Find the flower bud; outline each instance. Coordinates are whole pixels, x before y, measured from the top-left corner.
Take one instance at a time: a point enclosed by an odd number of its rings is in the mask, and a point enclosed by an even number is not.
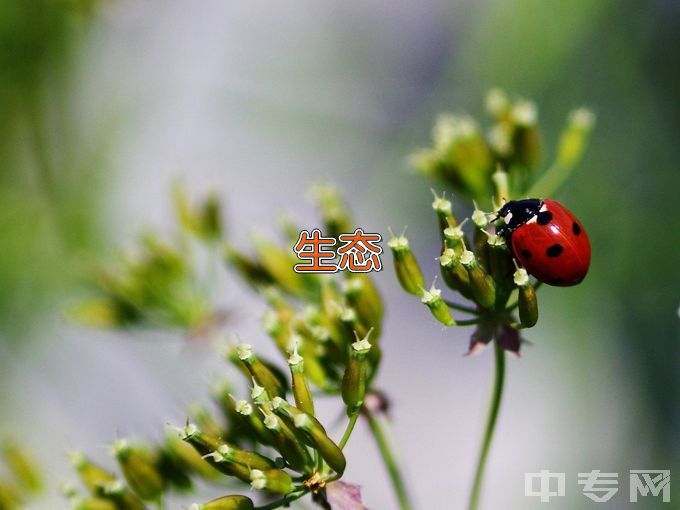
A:
[[[314,404],[311,392],[305,375],[304,364],[304,359],[298,354],[297,345],[292,354],[288,359],[288,363],[291,371],[292,387],[293,393],[297,407],[311,415],[314,415]]]
[[[256,237],[253,242],[260,263],[264,269],[272,278],[279,288],[286,293],[293,295],[297,295],[304,294],[313,281],[317,281],[314,274],[304,274],[298,273],[292,269],[299,261],[293,254],[293,249],[285,250],[273,243],[261,237]]]
[[[537,297],[535,289],[530,283],[528,275],[524,269],[518,268],[514,275],[514,282],[519,287],[518,302],[518,307],[521,326],[527,328],[533,327],[537,323],[538,317],[538,312]]]
[[[452,326],[456,324],[447,305],[441,297],[441,290],[436,288],[434,282],[429,290],[423,290],[421,300],[430,310],[432,314],[438,321],[446,326]]]
[[[247,497],[240,495],[230,495],[226,496],[223,496],[202,504],[194,504],[189,507],[189,510],[254,510],[254,503]]]
[[[223,427],[217,421],[209,409],[199,403],[195,403],[190,405],[188,414],[200,429],[204,431],[208,434],[216,437],[220,437],[224,435]]]
[[[42,484],[40,473],[32,458],[29,458],[27,454],[17,446],[11,443],[5,443],[3,446],[3,453],[8,466],[12,473],[15,477],[27,491],[34,492],[40,491]]]
[[[251,471],[250,479],[252,488],[259,490],[266,490],[282,494],[287,494],[294,491],[295,489],[292,478],[288,473],[279,469],[259,470],[255,469]]]
[[[100,493],[104,486],[116,480],[116,476],[89,460],[86,456],[79,452],[70,452],[69,456],[72,464],[76,470],[83,484],[91,493],[96,494]]]
[[[251,403],[245,400],[239,400],[235,402],[235,409],[238,415],[242,417],[244,426],[250,433],[254,437],[260,442],[267,445],[272,446],[276,446],[276,441],[271,431],[264,426],[263,420],[259,413],[255,412]]]
[[[0,508],[4,510],[17,510],[22,508],[23,502],[18,491],[14,486],[4,482],[5,481],[0,481]]]
[[[581,158],[585,149],[591,131],[595,122],[595,115],[589,110],[585,108],[581,108],[570,113],[567,126],[563,132],[559,143],[557,161],[559,165],[570,168],[577,164]]]
[[[224,444],[224,441],[216,437],[210,436],[204,433],[194,424],[188,423],[182,431],[181,438],[193,446],[200,455],[214,468],[224,474],[235,477],[245,482],[249,482],[249,470],[247,467],[237,463],[217,462],[213,459],[211,454]]]
[[[215,479],[219,474],[198,452],[197,450],[188,443],[182,440],[175,433],[167,433],[165,441],[165,447],[168,454],[178,463],[188,470],[194,472],[203,478],[208,480]]]
[[[256,452],[240,449],[226,443],[218,447],[215,451],[208,455],[217,463],[225,463],[234,462],[250,468],[259,469],[267,469],[275,467],[275,463],[266,457]]]
[[[534,169],[540,154],[540,144],[539,135],[537,127],[537,119],[538,113],[535,105],[528,101],[521,100],[515,103],[512,109],[511,115],[515,125],[515,129],[513,135],[513,143],[514,151],[513,158],[513,163],[517,163],[524,169]],[[515,165],[511,165],[511,169],[515,167]]]
[[[397,277],[402,287],[405,291],[414,295],[421,295],[421,290],[425,284],[424,278],[418,263],[409,246],[408,240],[403,234],[398,237],[394,236],[387,242],[393,254],[394,260],[394,265]]]
[[[236,349],[238,357],[248,370],[250,374],[257,383],[266,389],[270,397],[277,396],[284,396],[286,390],[280,379],[271,368],[261,361],[253,352],[250,344],[241,343]]]
[[[336,189],[332,186],[328,184],[316,184],[311,191],[311,195],[320,211],[324,227],[324,232],[330,236],[336,238],[341,234],[354,231],[354,224],[344,201]]]
[[[275,412],[280,413],[292,420],[295,427],[305,433],[303,436],[306,440],[306,444],[316,449],[329,466],[341,476],[346,466],[346,461],[344,455],[338,446],[330,439],[321,423],[316,418],[301,410],[291,405],[283,399],[277,397],[272,402]]]
[[[152,457],[151,453],[142,448],[130,445],[126,440],[122,439],[115,442],[112,449],[114,455],[118,461],[120,467],[124,477],[130,487],[137,496],[146,501],[153,501],[157,500],[163,490],[163,480],[157,468],[155,461]]]
[[[464,296],[468,298],[472,297],[468,272],[460,263],[459,258],[453,249],[447,247],[439,258],[441,273],[446,284],[451,288],[458,291]]]
[[[274,281],[261,264],[252,258],[229,246],[225,250],[225,259],[228,265],[235,269],[242,279],[257,290],[265,286],[272,285]]]
[[[487,93],[485,100],[485,106],[488,113],[497,119],[503,119],[509,112],[511,104],[507,95],[501,88],[492,88]]]
[[[119,510],[146,510],[146,505],[130,490],[120,481],[117,480],[106,485],[103,492],[106,498],[115,502]]]
[[[468,250],[464,250],[460,257],[460,261],[463,265],[467,269],[470,281],[470,288],[477,304],[485,308],[493,308],[495,301],[495,285],[491,277],[477,262],[474,253]]]
[[[462,228],[468,220],[467,218],[457,225],[450,225],[443,231],[444,239],[444,244],[446,248],[451,248],[455,250],[456,254],[460,254],[466,241],[466,237]]]
[[[352,416],[358,412],[363,402],[366,390],[367,378],[367,356],[372,347],[369,338],[371,332],[370,330],[362,340],[357,335],[357,341],[350,345],[350,355],[346,369],[343,378],[341,391],[343,400],[346,405],[348,415]]]
[[[444,241],[444,235],[443,233],[445,229],[451,226],[457,226],[458,222],[452,212],[452,205],[451,201],[446,199],[443,194],[440,198],[433,189],[434,200],[432,204],[432,208],[437,215],[440,235],[442,236],[442,241]]]
[[[312,458],[293,430],[279,417],[269,411],[266,415],[264,422],[265,427],[272,431],[277,444],[276,448],[281,454],[286,462],[295,470],[301,472],[306,472],[313,464]]]
[[[367,324],[375,328],[377,337],[378,336],[383,316],[383,307],[380,295],[372,280],[368,275],[361,273],[350,273],[345,282],[343,289],[343,293],[349,305],[356,310],[363,324]]]

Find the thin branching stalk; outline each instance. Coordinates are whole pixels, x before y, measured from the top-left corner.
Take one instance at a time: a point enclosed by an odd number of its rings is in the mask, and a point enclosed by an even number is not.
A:
[[[369,426],[389,474],[392,485],[398,500],[400,510],[411,510],[412,506],[409,499],[403,479],[392,450],[387,440],[380,420],[368,412],[366,415]]]
[[[495,371],[493,387],[486,428],[484,435],[470,499],[469,510],[478,510],[483,479],[487,459],[494,433],[503,392],[505,372],[505,354],[499,343],[494,341],[495,357]]]
[[[338,445],[340,449],[343,449],[350,437],[358,419],[359,413],[357,412],[350,417],[348,422],[344,433]]]

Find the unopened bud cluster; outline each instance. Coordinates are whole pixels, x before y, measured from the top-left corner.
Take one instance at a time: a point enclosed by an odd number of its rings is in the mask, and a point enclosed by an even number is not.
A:
[[[498,221],[497,212],[504,202],[517,198],[525,198],[543,178],[538,189],[556,184],[559,178],[580,159],[594,121],[593,114],[583,108],[572,112],[560,139],[552,168],[559,170],[537,176],[541,152],[537,108],[532,102],[522,99],[512,100],[501,89],[492,89],[487,95],[486,108],[493,120],[492,126],[484,132],[474,118],[462,115],[444,115],[437,118],[432,136],[432,147],[415,152],[411,161],[426,175],[445,183],[456,193],[472,200],[474,208],[469,218],[459,222],[450,196],[435,194],[432,204],[441,238],[441,249],[439,253],[440,279],[427,287],[421,268],[405,234],[393,235],[388,243],[393,255],[396,277],[405,291],[418,297],[437,321],[445,326],[476,325],[470,344],[469,353],[475,352],[494,339],[505,349],[518,353],[521,342],[517,330],[534,326],[539,318],[535,284],[524,269],[518,267],[505,237],[497,234]]]
[[[531,182],[540,164],[542,149],[538,123],[538,109],[534,103],[525,99],[512,99],[503,90],[495,88],[489,91],[486,98],[486,109],[492,121],[489,127],[483,129],[475,119],[467,115],[444,114],[438,117],[432,132],[432,145],[416,151],[411,158],[412,164],[423,174],[444,184],[458,193],[481,204],[490,205],[490,198],[494,191],[492,176],[499,164],[506,169],[513,184],[511,191],[513,196],[521,195]],[[581,157],[594,121],[594,115],[586,109],[582,108],[571,113],[559,143],[556,163],[569,167],[575,165]]]
[[[186,425],[168,432],[160,444],[120,438],[109,449],[118,466],[117,473],[76,451],[70,456],[85,491],[69,486],[63,491],[75,509],[143,510],[161,501],[168,492],[191,491],[197,478],[209,483],[224,484],[224,477],[264,494],[264,499],[297,497],[312,492],[323,498],[322,486],[342,477],[347,463],[341,447],[316,416],[314,395],[320,393],[336,397],[350,420],[358,417],[379,365],[383,304],[375,286],[368,274],[351,273],[333,275],[305,274],[292,271],[296,260],[290,247],[260,236],[254,240],[254,255],[247,255],[220,240],[218,204],[211,199],[195,210],[180,192],[175,196],[182,230],[224,251],[226,262],[263,297],[268,305],[262,324],[279,354],[279,362],[267,357],[253,344],[237,339],[222,351],[228,367],[241,376],[241,384],[222,377],[212,383],[214,406],[192,405]],[[173,292],[181,289],[192,266],[176,251],[153,243],[147,245],[150,252],[111,284],[126,296],[141,283],[155,288],[138,290],[149,301],[123,304],[135,316],[126,325],[178,326],[192,333],[195,323],[152,321],[152,311],[167,315],[160,302],[181,306],[172,300]],[[344,203],[332,188],[323,185],[314,190],[326,232],[333,235],[354,228]],[[253,509],[259,496],[254,492],[248,495],[228,495],[189,507],[193,510]],[[284,236],[291,238],[294,229],[288,221],[284,227]],[[106,299],[118,299],[112,293]]]

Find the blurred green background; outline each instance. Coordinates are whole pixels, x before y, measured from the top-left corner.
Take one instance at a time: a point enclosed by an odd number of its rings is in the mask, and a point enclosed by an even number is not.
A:
[[[576,473],[596,469],[620,472],[622,489],[610,508],[626,503],[628,469],[680,469],[679,226],[676,197],[680,185],[677,134],[680,130],[680,5],[675,1],[547,0],[423,1],[392,5],[381,1],[305,2],[292,6],[210,1],[191,7],[185,2],[7,0],[0,5],[0,304],[0,393],[3,427],[45,439],[44,429],[31,422],[61,416],[50,438],[53,482],[67,476],[58,453],[73,445],[90,449],[121,427],[136,433],[135,423],[164,423],[163,405],[179,407],[202,388],[182,393],[200,360],[163,356],[161,341],[140,347],[128,338],[101,338],[63,323],[60,312],[77,294],[84,262],[108,255],[145,225],[167,226],[169,188],[175,175],[199,190],[213,184],[228,205],[230,230],[237,239],[287,207],[313,225],[302,197],[313,180],[330,179],[347,192],[361,224],[379,231],[408,224],[412,244],[421,258],[434,257],[437,243],[426,180],[409,174],[405,159],[413,148],[425,144],[435,115],[442,111],[464,111],[481,117],[484,92],[494,85],[538,103],[547,165],[567,111],[582,104],[592,108],[599,119],[585,159],[556,197],[580,216],[594,245],[591,273],[577,289],[544,289],[541,293],[542,318],[521,361],[513,362],[487,484],[486,508],[532,508],[540,503],[523,497],[523,472],[547,469],[568,472],[568,495],[554,508],[590,508],[576,487]],[[423,508],[463,508],[483,412],[489,356],[464,361],[465,333],[450,334],[432,325],[418,304],[399,293],[388,268],[379,280],[387,299],[393,351],[387,348],[382,385],[395,395],[396,427],[416,501]],[[147,394],[135,405],[119,377],[97,379],[93,372],[109,355],[122,367],[131,359]],[[391,508],[379,500],[384,480],[367,469],[355,468],[371,508]],[[67,360],[71,371],[86,364],[96,389],[83,393],[59,365]],[[443,400],[447,406],[427,419],[427,441],[418,434],[418,418],[407,416],[414,405],[430,408]],[[144,399],[156,399],[158,416],[138,417]],[[407,386],[399,376],[406,366],[416,371],[419,381]],[[449,438],[443,460],[433,437]],[[106,408],[106,420],[91,417],[92,405]],[[402,327],[404,314],[413,318],[411,329]],[[637,507],[658,508],[652,497]],[[230,299],[238,301],[240,289],[230,288]]]

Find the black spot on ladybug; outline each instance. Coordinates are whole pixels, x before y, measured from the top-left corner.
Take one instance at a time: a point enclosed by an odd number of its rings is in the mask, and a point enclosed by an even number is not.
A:
[[[565,281],[561,278],[557,277],[558,278],[554,278],[551,280],[551,284],[556,285],[560,285]]]
[[[522,256],[527,259],[531,258],[532,254],[528,249],[523,249],[521,252]]]
[[[557,257],[562,253],[564,249],[562,245],[558,244],[552,244],[546,251],[546,255],[549,257],[553,257],[551,258]]]
[[[580,235],[581,231],[581,228],[575,221],[572,226],[572,230],[575,236],[576,234],[576,236]]]
[[[544,226],[548,224],[552,221],[553,217],[553,214],[549,211],[542,211],[544,212],[539,212],[537,216],[537,220],[538,224]]]

